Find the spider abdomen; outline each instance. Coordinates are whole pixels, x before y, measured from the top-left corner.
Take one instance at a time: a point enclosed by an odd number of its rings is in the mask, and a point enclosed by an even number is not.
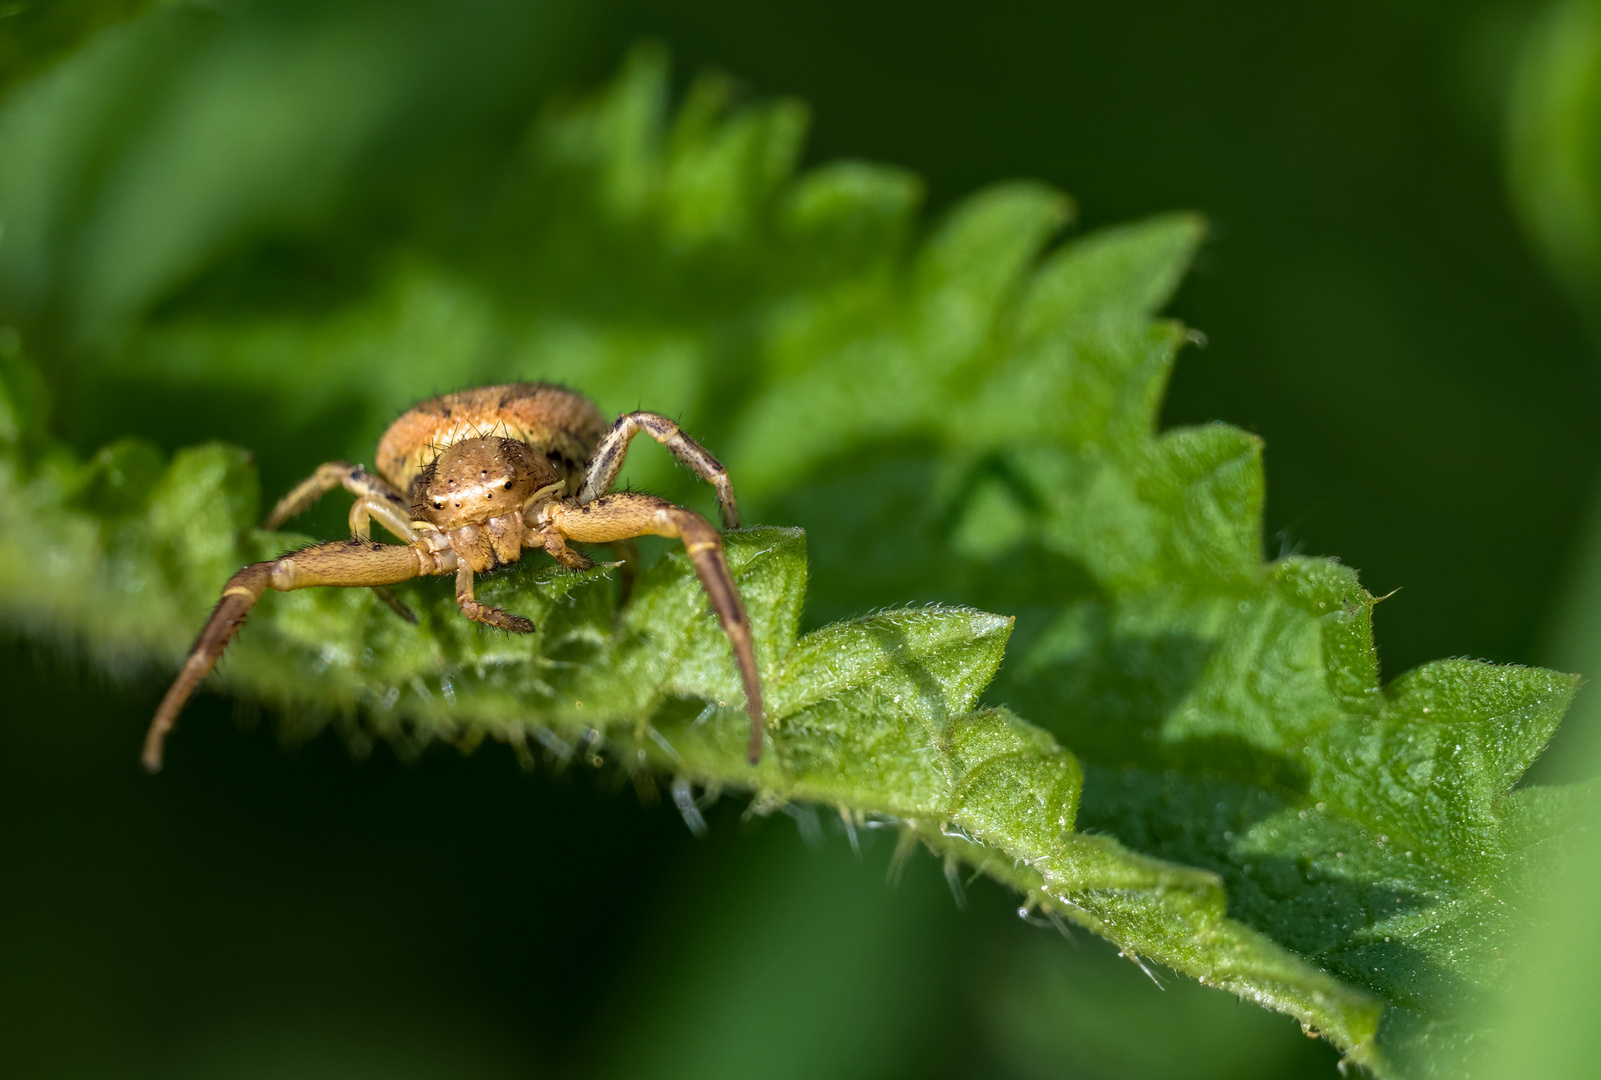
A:
[[[407,411],[389,427],[379,442],[376,461],[378,472],[400,491],[413,491],[420,474],[454,444],[470,439],[503,438],[515,440],[549,463],[559,477],[570,481],[570,493],[576,490],[586,464],[610,423],[591,401],[571,390],[545,383],[518,383],[467,390],[430,399]]]

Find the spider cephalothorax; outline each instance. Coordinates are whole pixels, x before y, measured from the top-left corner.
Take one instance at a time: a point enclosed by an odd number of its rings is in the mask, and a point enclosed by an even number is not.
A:
[[[630,441],[640,430],[656,439],[716,488],[725,524],[739,527],[731,484],[719,461],[666,418],[649,412],[628,413],[609,425],[591,402],[570,390],[539,382],[467,390],[425,401],[396,420],[379,441],[376,477],[361,466],[331,461],[283,498],[265,524],[274,529],[337,486],[357,496],[350,514],[351,540],[319,544],[244,568],[232,578],[149,726],[142,760],[153,771],[160,768],[164,738],[193,689],[215,663],[260,596],[269,588],[284,591],[320,585],[373,586],[405,614],[385,587],[419,576],[455,573],[457,602],[466,617],[521,634],[535,629],[529,619],[478,603],[474,596],[474,576],[517,561],[525,547],[540,547],[568,568],[588,567],[590,560],[567,543],[616,543],[646,534],[681,539],[733,648],[753,722],[748,758],[754,765],[762,746],[763,710],[750,626],[726,563],[719,534],[706,518],[656,497],[632,492],[610,493]],[[380,545],[369,540],[372,519],[405,543]]]

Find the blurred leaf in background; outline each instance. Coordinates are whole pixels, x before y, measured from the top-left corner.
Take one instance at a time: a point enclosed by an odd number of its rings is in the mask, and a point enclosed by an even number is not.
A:
[[[72,3],[56,3],[45,0],[13,0],[0,7],[0,91],[46,67],[82,45],[87,38],[108,26],[131,17],[154,5],[155,0],[78,0]]]
[[[1545,7],[1524,36],[1506,108],[1506,170],[1510,192],[1530,242],[1591,333],[1593,349],[1601,350],[1601,5],[1589,0],[1560,0]],[[1520,944],[1515,964],[1492,1007],[1502,1017],[1473,1061],[1473,1075],[1589,1076],[1601,1048],[1589,1017],[1601,993],[1601,942],[1593,912],[1601,865],[1601,812],[1592,809],[1565,860],[1544,880],[1538,905],[1539,927]],[[1582,485],[1577,462],[1559,465],[1575,478],[1574,491],[1590,508],[1549,633],[1548,653],[1556,662],[1591,673],[1601,661],[1601,494]],[[1580,697],[1554,768],[1573,776],[1601,776],[1601,708],[1592,692]]]
[[[1591,331],[1594,348],[1601,351],[1601,4],[1582,0],[1567,0],[1549,6],[1526,34],[1507,106],[1506,168],[1511,192],[1530,241]],[[1601,495],[1584,487],[1581,463],[1568,461],[1564,470],[1572,479],[1575,492],[1590,509],[1578,551],[1568,563],[1568,577],[1547,649],[1553,660],[1574,670],[1593,671],[1601,657]],[[1589,762],[1601,742],[1601,705],[1590,695],[1581,699],[1566,738],[1576,742],[1573,760]]]
[[[1529,30],[1520,53],[1508,104],[1507,163],[1512,191],[1523,225],[1561,283],[1590,318],[1601,318],[1601,162],[1601,88],[1595,75],[1601,63],[1601,6],[1589,0],[1565,0],[1551,5]]]

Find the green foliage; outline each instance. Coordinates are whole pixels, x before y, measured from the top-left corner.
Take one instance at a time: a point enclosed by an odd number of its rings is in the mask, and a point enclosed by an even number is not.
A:
[[[153,5],[147,0],[76,0],[72,3],[31,3],[24,1],[0,5],[0,90],[28,76],[81,46],[85,40],[104,27],[126,19]]]
[[[1506,160],[1509,182],[1527,237],[1595,334],[1601,321],[1601,128],[1601,6],[1590,0],[1556,0],[1525,34],[1508,106]],[[1595,997],[1601,947],[1592,908],[1599,877],[1597,806],[1592,802],[1566,845],[1561,863],[1543,874],[1532,930],[1513,942],[1513,962],[1483,1010],[1498,1021],[1474,1049],[1472,1075],[1583,1076],[1594,1069],[1599,1036],[1588,1020],[1588,1005]],[[1601,654],[1601,540],[1592,511],[1564,597],[1556,646],[1561,661],[1588,672]],[[1570,716],[1571,735],[1565,751],[1573,774],[1594,776],[1601,767],[1595,699],[1587,694]]]
[[[1527,35],[1519,56],[1509,107],[1507,158],[1511,186],[1525,229],[1542,255],[1593,324],[1601,312],[1601,133],[1601,5],[1592,0],[1560,0],[1549,7]]]
[[[1063,241],[1071,204],[1037,184],[999,186],[963,202],[924,240],[916,235],[917,182],[871,165],[831,165],[793,178],[806,115],[790,101],[734,109],[725,80],[701,79],[673,112],[662,57],[642,51],[606,92],[547,112],[465,236],[406,236],[321,304],[240,296],[226,264],[152,314],[120,292],[121,341],[77,356],[108,386],[162,387],[212,404],[259,453],[334,416],[342,431],[303,456],[364,456],[391,415],[439,385],[553,377],[592,390],[607,408],[675,402],[721,452],[756,517],[805,523],[818,566],[811,587],[801,531],[764,525],[729,535],[729,560],[750,609],[776,732],[757,771],[742,763],[745,718],[728,648],[683,557],[671,550],[646,571],[620,609],[608,567],[568,574],[532,559],[482,584],[481,598],[535,619],[538,633],[513,639],[465,622],[438,581],[402,588],[420,623],[404,624],[363,589],[268,596],[219,669],[222,685],[273,704],[292,739],[333,722],[356,747],[377,736],[410,753],[435,739],[610,761],[706,788],[752,790],[760,809],[798,801],[834,808],[853,826],[891,822],[944,858],[1012,884],[1030,907],[1081,924],[1141,956],[1295,1017],[1380,1075],[1446,1075],[1478,1022],[1469,1007],[1495,978],[1526,865],[1562,824],[1564,794],[1513,786],[1547,739],[1575,689],[1568,676],[1458,660],[1429,665],[1382,686],[1371,634],[1373,602],[1350,569],[1320,558],[1262,562],[1260,442],[1223,425],[1159,432],[1157,411],[1185,329],[1159,317],[1204,233],[1195,217],[1163,217]],[[171,456],[129,440],[80,459],[49,438],[38,391],[13,345],[7,359],[0,480],[0,611],[11,624],[79,645],[110,666],[175,665],[229,572],[308,538],[259,532],[257,481],[243,451],[212,444]],[[0,131],[46,131],[53,101],[42,93],[0,123]],[[698,498],[643,447],[634,478]],[[869,606],[940,601],[844,619]]]

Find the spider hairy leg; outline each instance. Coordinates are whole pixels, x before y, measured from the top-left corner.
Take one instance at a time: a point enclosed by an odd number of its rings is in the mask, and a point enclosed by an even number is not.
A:
[[[176,718],[199,682],[210,672],[265,590],[289,591],[316,586],[384,586],[406,581],[432,571],[424,567],[422,553],[416,548],[351,540],[318,544],[276,559],[250,565],[229,578],[217,605],[191,649],[182,669],[160,704],[147,731],[142,757],[145,768],[154,773],[162,767],[164,739],[174,726]]]
[[[408,543],[417,539],[418,533],[411,523],[410,515],[402,512],[389,502],[368,496],[363,496],[356,499],[351,508],[349,519],[352,538],[360,540],[370,540],[370,522],[375,519],[395,537]]]
[[[526,617],[509,613],[501,609],[483,605],[474,598],[474,571],[468,563],[462,562],[457,571],[456,588],[456,598],[462,612],[468,619],[497,627],[515,633],[532,633],[536,628],[535,624]]]
[[[602,438],[590,461],[584,483],[577,498],[580,503],[591,503],[610,490],[620,472],[630,442],[636,433],[644,432],[660,443],[700,476],[716,488],[722,517],[727,528],[739,528],[739,517],[731,482],[724,467],[719,460],[696,441],[683,433],[675,422],[657,413],[638,411],[621,416]]]
[[[419,625],[419,620],[415,612],[398,597],[389,586],[372,586],[372,592],[393,612],[407,622],[413,625]]]
[[[590,569],[593,565],[593,561],[583,554],[568,547],[565,538],[557,531],[547,530],[540,534],[535,534],[534,538],[539,540],[548,554],[564,567],[575,570]]]
[[[704,517],[654,496],[634,493],[616,493],[585,503],[572,499],[550,505],[545,528],[556,531],[563,539],[586,543],[611,543],[649,534],[682,540],[709,601],[731,643],[742,680],[752,727],[746,758],[754,766],[759,760],[763,745],[764,709],[750,623],[724,556],[722,540],[715,528]]]
[[[349,521],[352,538],[361,541],[370,540],[370,522],[374,518],[395,537],[409,543],[417,539],[417,530],[411,526],[409,507],[394,489],[360,465],[354,466],[342,461],[324,463],[310,478],[298,485],[275,506],[264,523],[265,529],[276,530],[290,518],[302,513],[329,491],[341,485],[357,497],[351,508]],[[387,587],[375,586],[374,591],[387,606],[407,622],[417,624],[417,616]]]
[[[359,499],[390,507],[394,518],[409,529],[410,505],[393,487],[361,466],[335,460],[324,464],[282,498],[268,515],[264,523],[266,530],[277,530],[289,519],[302,513],[329,491],[342,486]],[[393,527],[390,518],[374,513],[385,527],[406,539],[412,539]],[[353,534],[357,531],[354,511],[352,517]]]

